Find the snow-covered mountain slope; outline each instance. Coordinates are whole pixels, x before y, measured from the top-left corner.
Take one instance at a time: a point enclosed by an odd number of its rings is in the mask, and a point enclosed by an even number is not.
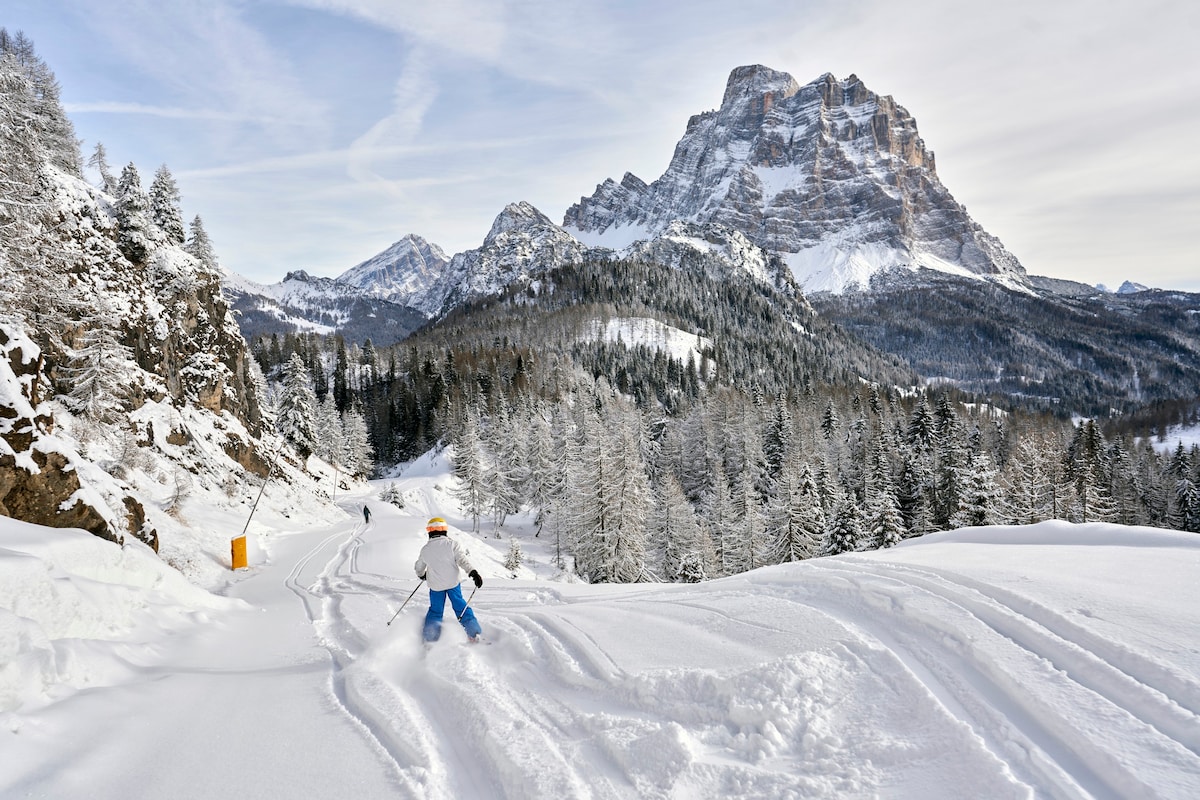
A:
[[[910,114],[890,97],[873,94],[855,75],[841,81],[828,74],[802,87],[788,74],[759,66],[745,66],[732,71],[719,109],[692,117],[665,173],[650,185],[628,172],[619,184],[610,179],[565,212],[564,227],[588,245],[624,248],[637,239],[652,237],[677,220],[700,223],[717,222],[744,233],[749,240],[784,258],[805,291],[840,291],[855,285],[865,288],[874,277],[896,270],[933,270],[1022,286],[1025,272],[1015,257],[968,216],[938,179],[932,152],[927,151]]]
[[[387,293],[403,296],[396,283],[385,283],[373,288],[365,274],[360,274],[366,286],[336,279],[313,276],[301,269],[287,274],[282,282],[264,285],[232,273],[225,273],[223,289],[230,304],[238,314],[238,321],[243,335],[250,341],[261,335],[293,331],[324,334],[338,332],[352,341],[360,342],[368,338],[379,344],[390,344],[401,340],[426,321],[426,317],[421,312],[383,297]],[[376,273],[382,277],[389,274],[385,268]]]
[[[618,317],[605,320],[593,320],[586,326],[582,338],[586,340],[602,340],[614,344],[619,342],[630,348],[645,347],[652,351],[662,352],[668,357],[686,365],[690,360],[696,368],[703,362],[705,350],[711,350],[713,344],[711,339],[682,330],[652,318],[640,317]]]
[[[840,797],[1005,798],[1194,797],[1200,789],[1200,607],[1187,601],[1200,573],[1200,538],[1153,529],[1051,522],[1025,527],[968,529],[923,537],[893,549],[776,566],[698,585],[587,585],[564,581],[552,565],[554,544],[524,520],[504,529],[525,557],[516,572],[502,566],[511,540],[472,534],[451,493],[447,464],[441,457],[414,462],[395,482],[404,510],[361,494],[339,495],[347,515],[306,529],[276,514],[253,535],[260,544],[251,569],[224,591],[237,604],[196,597],[142,567],[114,572],[118,552],[95,558],[81,548],[117,546],[40,529],[0,519],[0,587],[47,586],[47,592],[0,592],[0,630],[5,662],[35,669],[1,669],[0,796],[324,796],[452,798]],[[442,639],[426,653],[417,639],[428,600],[409,568],[424,540],[423,522],[434,513],[446,516],[485,580],[471,600],[491,645],[471,646],[448,614]],[[364,500],[376,511],[369,526],[361,523]],[[387,624],[415,587],[417,596]]]

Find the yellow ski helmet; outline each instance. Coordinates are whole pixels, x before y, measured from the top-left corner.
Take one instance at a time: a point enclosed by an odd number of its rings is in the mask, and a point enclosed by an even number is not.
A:
[[[428,533],[438,532],[442,532],[444,533],[448,531],[448,524],[442,517],[433,517],[428,521],[426,529]]]

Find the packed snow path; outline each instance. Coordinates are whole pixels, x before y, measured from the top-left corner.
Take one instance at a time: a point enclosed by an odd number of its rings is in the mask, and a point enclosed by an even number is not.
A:
[[[422,591],[393,629],[381,625],[415,584],[402,576],[423,539],[416,521],[357,532],[305,592],[310,613],[334,657],[336,697],[390,755],[406,793],[414,797],[687,797],[718,791],[730,797],[842,796],[880,791],[929,796],[1184,797],[1200,786],[1200,686],[1195,669],[1197,639],[1182,639],[1193,657],[1188,670],[1107,636],[1088,608],[1052,608],[1037,587],[1027,593],[922,562],[920,547],[777,568],[699,587],[532,585],[491,578],[478,607],[495,647],[468,647],[453,624],[427,657],[415,637],[425,605]],[[1195,570],[1199,550],[1184,550]]]
[[[202,634],[164,643],[164,660],[128,685],[82,693],[31,716],[11,751],[27,768],[2,796],[176,797],[655,798],[923,797],[1180,798],[1200,796],[1200,607],[1190,599],[1200,568],[1200,537],[1106,526],[1045,525],[955,532],[891,550],[770,568],[702,585],[588,586],[525,575],[511,580],[500,565],[506,542],[457,532],[486,578],[473,603],[492,645],[469,645],[449,612],[442,640],[426,653],[418,638],[428,596],[422,587],[390,627],[385,623],[417,585],[410,567],[424,538],[423,517],[444,498],[415,481],[407,515],[376,502],[374,521],[278,537],[266,546],[271,558],[229,591],[253,608],[220,615]]]

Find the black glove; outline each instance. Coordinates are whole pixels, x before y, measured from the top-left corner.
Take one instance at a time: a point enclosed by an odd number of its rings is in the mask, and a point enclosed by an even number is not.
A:
[[[470,578],[474,581],[475,585],[477,588],[481,587],[483,582],[481,577],[479,573],[475,570],[471,570],[468,574]]]

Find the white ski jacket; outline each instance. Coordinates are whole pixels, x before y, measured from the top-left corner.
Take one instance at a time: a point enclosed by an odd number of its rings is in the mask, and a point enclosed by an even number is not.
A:
[[[467,559],[466,553],[459,543],[444,535],[433,537],[424,545],[414,566],[417,577],[425,576],[430,589],[437,591],[444,591],[452,588],[461,582],[460,568],[468,573],[474,569]]]

